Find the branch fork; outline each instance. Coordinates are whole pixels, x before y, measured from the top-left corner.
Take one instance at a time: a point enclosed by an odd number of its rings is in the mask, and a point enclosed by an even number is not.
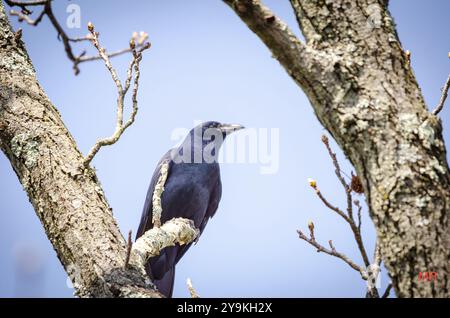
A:
[[[365,266],[359,265],[344,254],[337,251],[332,240],[328,241],[329,248],[325,247],[316,240],[314,231],[315,225],[311,220],[308,224],[309,232],[309,236],[305,235],[301,230],[297,231],[299,238],[310,244],[320,252],[336,257],[342,260],[353,269],[360,273],[362,279],[368,281],[368,297],[379,297],[375,284],[380,271],[381,257],[381,252],[378,242],[376,245],[372,264],[370,261],[363,243],[361,232],[361,215],[362,207],[359,200],[353,200],[352,192],[361,193],[361,185],[358,177],[352,174],[351,183],[347,183],[343,175],[338,161],[336,155],[332,150],[330,146],[328,137],[324,135],[321,139],[326,148],[335,168],[335,173],[343,188],[346,196],[347,208],[345,212],[338,207],[331,204],[321,192],[317,184],[317,181],[313,179],[308,179],[309,184],[314,190],[316,194],[326,207],[340,216],[350,227],[353,234]],[[353,214],[353,203],[357,209],[357,223],[355,220]]]
[[[90,33],[82,37],[73,38],[69,36],[63,28],[54,14],[52,6],[52,0],[19,1],[11,0],[4,0],[11,7],[19,7],[21,11],[10,10],[10,16],[17,16],[19,22],[25,22],[32,26],[37,26],[46,15],[48,17],[55,30],[57,31],[58,39],[62,40],[66,54],[69,59],[73,64],[73,69],[76,76],[80,73],[79,64],[91,61],[100,60],[103,58],[99,55],[91,56],[87,56],[85,50],[79,54],[75,54],[71,44],[76,42],[89,41],[92,39]],[[108,54],[109,59],[110,58],[134,51],[130,48],[126,48]],[[28,7],[37,7],[40,6],[44,7],[35,19],[31,18],[30,15],[34,12]],[[142,32],[140,34],[140,39],[137,43],[138,47],[144,46],[147,38],[146,33]]]
[[[138,105],[137,96],[139,88],[140,69],[139,68],[142,57],[142,52],[150,48],[150,43],[144,41],[138,49],[135,41],[142,41],[135,38],[136,32],[130,41],[130,48],[133,58],[129,65],[127,72],[127,77],[124,85],[123,86],[116,71],[111,64],[110,57],[106,52],[106,50],[100,45],[99,38],[99,33],[94,30],[94,25],[89,21],[88,28],[92,38],[90,40],[99,53],[100,58],[102,59],[112,78],[117,88],[118,94],[116,116],[116,125],[114,133],[109,137],[97,141],[87,154],[84,161],[84,165],[88,167],[90,163],[98,152],[102,147],[115,144],[120,138],[126,129],[134,123],[138,110]],[[125,123],[123,118],[125,98],[131,86],[134,75],[134,78],[132,92],[132,111],[129,118]],[[147,35],[141,35],[141,39]]]

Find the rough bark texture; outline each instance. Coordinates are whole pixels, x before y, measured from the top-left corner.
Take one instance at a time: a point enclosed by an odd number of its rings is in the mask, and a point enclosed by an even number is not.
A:
[[[35,72],[21,40],[12,31],[3,7],[4,3],[0,2],[0,147],[10,161],[40,220],[61,262],[72,279],[78,296],[89,297],[161,297],[150,281],[138,268],[123,269],[126,253],[126,243],[119,230],[94,171],[83,166],[83,157],[61,119],[60,115],[37,82]]]
[[[383,259],[391,277],[396,294],[400,297],[450,297],[449,265],[450,261],[449,227],[450,199],[450,176],[439,118],[429,113],[414,75],[397,35],[394,22],[387,9],[387,0],[290,0],[306,40],[306,45],[295,38],[284,23],[277,18],[257,0],[224,0],[267,46],[294,80],[306,93],[320,122],[332,134],[354,166],[364,185],[365,195],[381,246]],[[418,282],[418,273],[432,270],[438,273],[438,283]]]

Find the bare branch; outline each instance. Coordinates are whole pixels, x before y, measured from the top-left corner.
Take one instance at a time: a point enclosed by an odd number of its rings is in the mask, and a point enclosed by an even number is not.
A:
[[[361,236],[360,225],[361,212],[359,208],[358,213],[358,217],[359,225],[357,226],[353,217],[353,207],[352,188],[345,180],[342,174],[339,162],[338,161],[336,155],[332,150],[329,144],[329,140],[327,136],[323,135],[321,139],[325,146],[331,159],[335,168],[335,173],[337,177],[342,185],[345,191],[347,204],[347,215],[341,210],[337,207],[332,205],[322,194],[316,184],[315,182],[313,187],[310,181],[310,185],[314,188],[316,193],[322,202],[330,209],[338,214],[349,224],[351,229],[353,233],[359,249],[361,255],[364,262],[365,266],[369,266],[370,262]],[[352,174],[352,183],[356,181],[353,179],[358,178]]]
[[[308,81],[308,75],[312,65],[319,65],[321,59],[317,59],[317,52],[300,41],[290,29],[287,24],[278,17],[267,7],[262,4],[260,0],[223,0],[241,19],[263,42],[272,53],[273,57],[277,59],[290,75],[299,85],[308,90],[310,89],[310,84]]]
[[[355,200],[354,203],[358,210],[357,212],[358,224],[357,223],[358,232],[361,233],[361,229],[362,217],[361,215],[362,211],[362,207],[359,200]]]
[[[448,93],[450,86],[450,75],[449,75],[445,84],[443,88],[442,89],[442,93],[441,97],[437,106],[432,112],[433,115],[437,116],[439,113],[443,108],[448,95]]]
[[[324,246],[317,242],[314,236],[314,226],[311,221],[309,225],[310,233],[309,239],[303,232],[299,230],[297,231],[299,238],[305,241],[316,248],[318,252],[323,252],[327,254],[338,258],[342,260],[346,263],[352,268],[360,273],[362,278],[365,280],[367,279],[367,274],[363,268],[359,266],[348,257],[345,254],[337,252],[331,240],[329,240],[330,249],[325,248]],[[311,232],[311,228],[313,229]]]
[[[25,1],[19,1],[9,0],[5,0],[6,3],[10,6],[18,6],[24,8],[28,6],[35,6],[44,5],[52,0],[43,0]]]
[[[163,161],[160,166],[160,174],[152,196],[152,222],[154,227],[161,227],[161,216],[162,210],[161,201],[161,197],[164,190],[164,186],[167,179],[169,166],[168,161]]]
[[[315,191],[316,193],[319,198],[324,204],[327,207],[331,210],[335,212],[343,218],[347,223],[351,224],[352,222],[352,220],[341,210],[337,207],[333,205],[325,198],[317,186],[315,189]]]
[[[140,237],[136,240],[132,247],[130,263],[143,268],[147,262],[149,258],[158,255],[163,248],[177,244],[183,245],[191,242],[195,240],[199,233],[199,229],[196,229],[192,220],[181,218],[175,218],[166,222],[160,227],[155,227],[147,231]]]
[[[99,33],[95,32],[93,24],[89,22],[88,29],[92,37],[91,41],[99,53],[100,58],[104,61],[106,67],[110,73],[118,91],[117,107],[116,114],[116,125],[115,130],[112,136],[99,140],[91,149],[85,158],[84,165],[88,166],[100,149],[104,146],[113,145],[118,141],[125,130],[134,123],[138,108],[137,96],[139,87],[139,83],[140,73],[139,66],[142,59],[142,52],[150,47],[150,43],[146,42],[137,50],[135,40],[133,37],[130,42],[130,49],[132,50],[133,58],[128,69],[125,86],[123,86],[116,71],[113,67],[110,61],[110,57],[99,43]],[[123,120],[124,104],[124,100],[130,86],[133,75],[134,70],[134,77],[132,99],[132,113],[124,126]]]
[[[62,40],[67,57],[73,62],[73,68],[76,76],[80,73],[79,65],[81,63],[103,59],[100,55],[92,56],[86,56],[86,52],[83,52],[77,55],[73,52],[73,49],[70,43],[73,42],[78,42],[92,40],[90,35],[84,37],[72,38],[66,33],[55,16],[51,4],[52,0],[30,1],[16,1],[6,0],[6,3],[11,6],[17,6],[21,8],[23,12],[18,12],[11,10],[10,14],[18,17],[19,22],[24,21],[30,25],[37,26],[45,15],[47,15],[50,21],[57,32],[58,38]],[[41,4],[44,8],[35,20],[29,17],[32,12],[26,7],[31,6],[40,6]],[[134,50],[130,48],[126,48],[108,54],[106,55],[110,58],[130,52]],[[141,47],[146,45],[147,34],[145,34],[139,38],[136,34],[137,43],[137,47]]]
[[[188,278],[186,282],[187,286],[191,296],[191,298],[200,298],[193,286],[192,282],[190,278]]]
[[[127,246],[127,251],[124,265],[124,269],[126,269],[128,266],[130,258],[132,246],[133,245],[132,240],[132,232],[131,229],[128,233]]]
[[[41,13],[40,13],[36,19],[33,19],[29,17],[29,15],[13,10],[10,10],[10,15],[12,16],[16,16],[18,17],[18,21],[20,22],[24,21],[30,25],[35,26],[37,26],[42,20],[42,19],[46,13],[44,9]]]

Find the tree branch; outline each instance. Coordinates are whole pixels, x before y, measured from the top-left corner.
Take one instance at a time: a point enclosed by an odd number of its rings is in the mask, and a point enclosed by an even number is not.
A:
[[[300,41],[290,29],[285,22],[278,17],[267,7],[262,4],[260,0],[223,0],[223,2],[229,6],[264,43],[272,53],[274,58],[276,58],[291,76],[305,89],[309,89],[310,84],[308,81],[309,71],[312,66],[317,66],[322,67],[317,52]]]
[[[131,229],[128,233],[127,246],[127,251],[125,260],[124,269],[127,269],[129,264],[131,253],[133,243],[132,240],[132,233]]]
[[[150,43],[146,42],[143,46],[138,49],[136,49],[135,39],[133,37],[130,42],[130,49],[132,50],[133,58],[129,66],[127,73],[127,78],[123,87],[116,71],[113,67],[110,61],[109,56],[99,42],[98,38],[99,34],[95,32],[93,24],[89,22],[88,29],[91,34],[91,40],[93,44],[98,51],[101,58],[104,62],[106,67],[110,73],[118,91],[116,118],[116,125],[115,130],[112,136],[97,141],[88,153],[84,161],[84,165],[87,167],[101,148],[105,146],[112,145],[116,143],[127,128],[133,124],[138,110],[137,93],[138,95],[140,73],[139,66],[142,59],[142,52],[150,47]],[[124,100],[130,87],[133,74],[134,70],[134,78],[132,96],[132,113],[126,123],[123,122]]]
[[[12,16],[16,16],[18,17],[18,21],[20,22],[24,21],[30,25],[35,26],[37,26],[42,20],[42,19],[46,13],[43,9],[36,19],[33,19],[29,17],[29,15],[18,12],[14,10],[10,10],[10,15]]]
[[[176,242],[183,244],[195,238],[198,232],[188,220],[171,220],[158,229],[151,230],[132,246],[130,238],[127,244],[120,231],[93,169],[81,169],[84,159],[56,109],[51,103],[36,79],[34,69],[21,40],[11,29],[1,1],[0,3],[0,84],[1,89],[0,100],[2,106],[0,110],[0,147],[10,161],[34,208],[61,262],[72,280],[76,295],[82,297],[162,297],[146,274],[141,260],[145,260],[158,253],[160,249]],[[124,267],[129,256],[131,266]]]
[[[152,222],[154,227],[161,227],[161,214],[162,212],[161,197],[164,190],[164,186],[168,176],[169,165],[168,161],[163,161],[160,166],[160,175],[156,184],[154,190],[152,197]]]
[[[317,187],[315,189],[317,194],[324,204],[329,208],[337,213],[347,221],[350,226],[362,257],[364,262],[366,266],[370,266],[370,262],[365,249],[360,230],[360,224],[357,226],[353,217],[353,206],[352,189],[347,183],[342,175],[340,165],[337,159],[336,155],[332,150],[329,144],[329,140],[327,136],[323,135],[321,139],[326,148],[335,168],[335,173],[343,187],[346,195],[347,207],[347,216],[338,208],[331,205],[323,196]],[[360,210],[359,210],[358,218],[360,222]]]
[[[143,268],[147,262],[151,257],[159,255],[159,253],[163,248],[177,244],[183,245],[192,242],[199,235],[199,230],[195,228],[193,221],[191,220],[180,218],[175,218],[166,222],[160,227],[155,227],[147,231],[140,237],[136,241],[133,245],[131,252],[131,263],[136,264]]]
[[[86,52],[84,51],[78,55],[75,54],[70,43],[73,42],[78,42],[92,40],[89,34],[83,37],[73,38],[69,37],[60,24],[54,14],[52,7],[52,0],[24,1],[20,1],[4,0],[10,7],[17,6],[21,8],[23,12],[17,12],[11,9],[10,14],[18,17],[19,22],[24,21],[33,26],[37,26],[45,15],[47,15],[51,23],[57,32],[58,38],[62,40],[67,57],[73,62],[73,68],[76,76],[80,73],[79,64],[86,62],[103,59],[100,55],[92,56],[86,56]],[[28,16],[33,12],[26,7],[31,6],[44,6],[38,17],[34,20]],[[106,55],[110,58],[130,52],[134,50],[130,48],[126,48],[108,54]],[[147,37],[144,33],[137,41],[137,47],[145,46]]]
[[[314,225],[311,221],[309,224],[310,234],[309,238],[300,230],[297,231],[299,238],[303,240],[316,248],[318,252],[323,252],[327,254],[338,258],[342,260],[346,263],[352,268],[360,273],[362,278],[365,280],[367,279],[367,274],[365,270],[354,262],[348,257],[345,254],[337,252],[331,240],[329,240],[330,249],[325,248],[325,247],[316,241],[314,234]]]
[[[438,104],[434,110],[432,112],[433,115],[437,116],[439,113],[443,108],[448,95],[448,93],[450,86],[450,75],[449,75],[443,88],[442,89],[442,93]]]
[[[266,45],[308,97],[319,121],[330,133],[355,167],[360,187],[365,193],[370,215],[375,225],[383,251],[383,260],[393,280],[394,289],[399,297],[447,297],[450,293],[448,236],[450,224],[449,210],[450,186],[450,172],[446,158],[446,151],[440,123],[432,118],[411,68],[410,58],[401,45],[393,19],[387,8],[387,1],[359,0],[355,1],[343,0],[324,1],[290,0],[307,45],[295,43],[291,48],[285,47],[287,53],[280,52],[283,44],[290,42],[284,32],[265,23],[261,2],[256,0],[225,1],[258,36]],[[432,268],[442,274],[443,287],[431,285],[428,289],[414,283],[416,273],[422,268]],[[446,88],[440,100],[445,100]],[[357,233],[358,226],[351,229]],[[417,204],[418,197],[423,204]]]

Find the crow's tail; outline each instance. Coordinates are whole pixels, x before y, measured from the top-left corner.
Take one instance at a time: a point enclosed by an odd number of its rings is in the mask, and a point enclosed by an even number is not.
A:
[[[167,271],[161,279],[157,280],[155,278],[154,282],[160,292],[167,297],[170,298],[172,297],[174,283],[175,273],[175,267],[173,267]]]

